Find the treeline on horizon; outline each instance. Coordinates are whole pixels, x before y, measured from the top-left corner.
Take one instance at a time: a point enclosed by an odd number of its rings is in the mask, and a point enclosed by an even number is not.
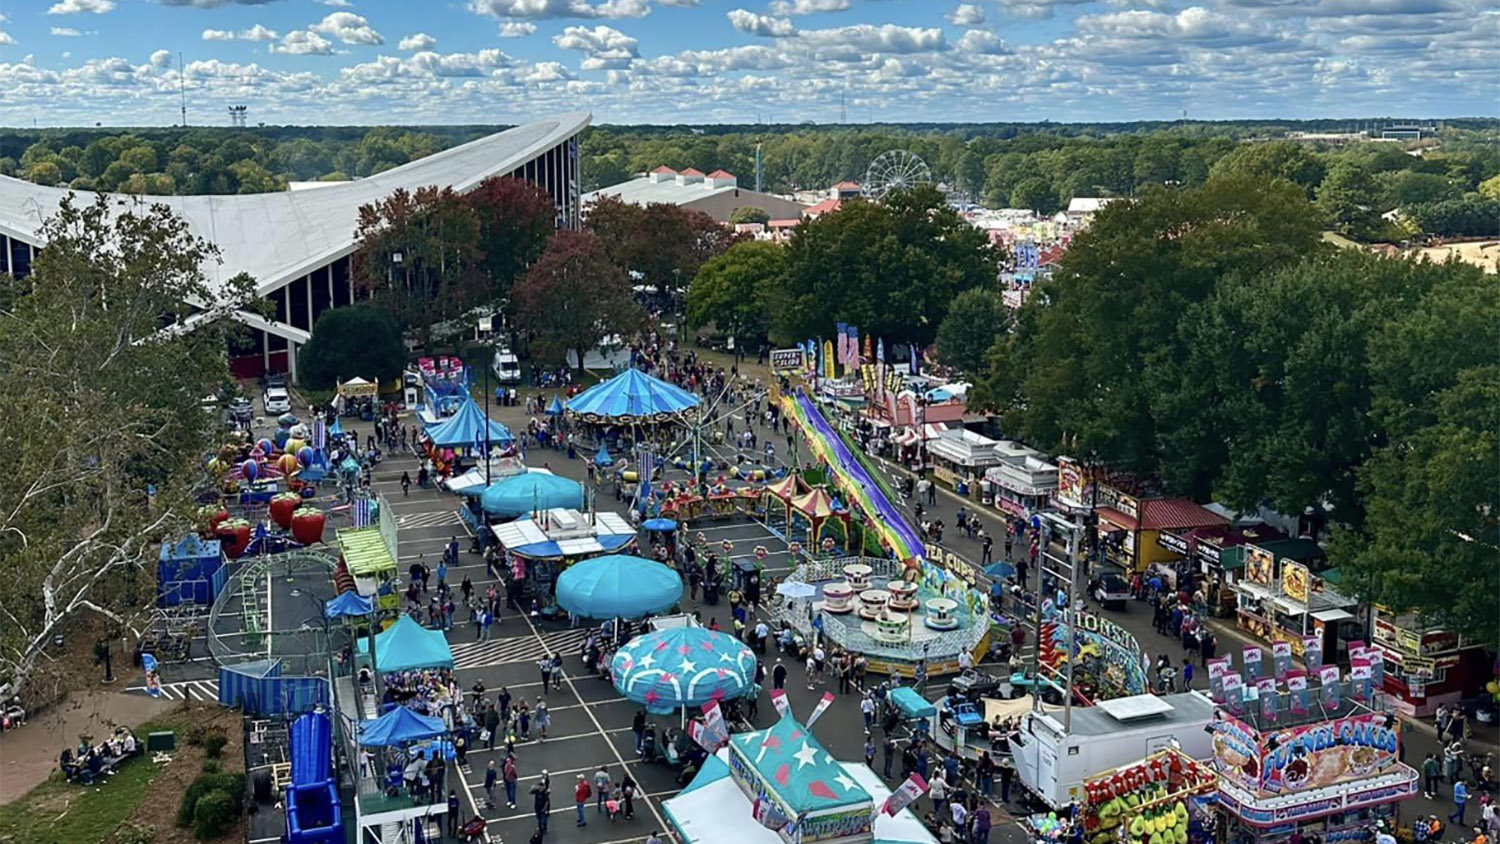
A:
[[[934,179],[962,195],[992,207],[1010,206],[1051,213],[1076,196],[1130,196],[1152,185],[1199,185],[1213,172],[1239,170],[1291,178],[1327,209],[1331,228],[1360,239],[1383,240],[1422,234],[1488,236],[1500,232],[1500,183],[1485,186],[1500,173],[1500,118],[1443,119],[1436,140],[1340,145],[1277,142],[1291,132],[1334,132],[1404,123],[1391,117],[1349,120],[1144,121],[1113,123],[969,123],[745,125],[598,125],[585,130],[581,138],[582,190],[613,185],[658,166],[735,172],[744,188],[755,186],[755,148],[760,147],[763,189],[775,193],[824,188],[843,179],[862,180],[871,160],[892,148],[910,150],[928,163]],[[285,189],[289,181],[338,180],[365,177],[501,130],[503,126],[459,125],[394,127],[306,126],[15,129],[0,131],[0,173],[48,185],[152,195],[267,192]],[[1379,216],[1399,207],[1406,224],[1393,228]]]

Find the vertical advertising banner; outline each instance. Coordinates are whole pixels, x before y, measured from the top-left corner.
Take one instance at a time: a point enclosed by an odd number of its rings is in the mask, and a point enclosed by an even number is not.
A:
[[[1371,690],[1371,666],[1367,659],[1351,660],[1351,668],[1349,678],[1349,697],[1354,701],[1364,702],[1370,700]]]
[[[790,711],[790,704],[788,700],[784,689],[773,689],[770,693],[770,697],[780,717],[785,717]]]
[[[1308,683],[1306,671],[1295,669],[1289,672],[1286,680],[1288,691],[1288,705],[1291,713],[1298,716],[1304,715],[1308,710]]]
[[[1253,645],[1244,645],[1242,652],[1245,680],[1252,683],[1259,679],[1261,675],[1261,668],[1262,652],[1259,646]]]
[[[1292,650],[1290,642],[1277,642],[1272,645],[1273,667],[1273,676],[1279,681],[1284,681],[1291,667],[1292,655]]]
[[[1277,719],[1279,702],[1276,679],[1267,677],[1259,679],[1256,684],[1259,700],[1261,718],[1265,721],[1274,723]]]
[[[1370,665],[1372,690],[1377,691],[1383,687],[1384,675],[1384,653],[1381,648],[1372,646],[1366,649],[1365,656]]]
[[[1224,702],[1231,713],[1237,716],[1243,713],[1243,707],[1245,684],[1241,674],[1237,672],[1226,672],[1222,678]]]
[[[1340,707],[1341,703],[1339,669],[1334,665],[1326,665],[1321,668],[1320,676],[1321,682],[1321,701],[1325,709],[1336,710]]]
[[[1228,657],[1220,657],[1208,660],[1208,669],[1210,692],[1211,699],[1217,703],[1225,702],[1224,683],[1224,678],[1228,671]]]
[[[1303,637],[1304,647],[1304,660],[1309,676],[1320,676],[1323,659],[1323,641],[1321,635],[1309,635]]]

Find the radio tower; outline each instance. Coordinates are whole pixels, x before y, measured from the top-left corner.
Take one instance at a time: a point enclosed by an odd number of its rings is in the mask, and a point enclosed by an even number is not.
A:
[[[232,128],[246,128],[247,111],[248,107],[244,105],[233,105],[228,108]]]
[[[179,53],[179,67],[180,99],[180,109],[182,126],[187,127],[187,116],[185,94],[185,64],[180,50]]]

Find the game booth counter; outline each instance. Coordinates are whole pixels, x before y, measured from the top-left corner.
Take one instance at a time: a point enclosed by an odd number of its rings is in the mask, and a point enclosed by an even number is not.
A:
[[[1274,682],[1246,686],[1243,704],[1226,703],[1231,711],[1218,711],[1212,725],[1212,758],[1219,775],[1219,799],[1230,834],[1261,842],[1287,841],[1294,832],[1318,836],[1327,842],[1362,841],[1371,838],[1370,827],[1380,819],[1393,826],[1398,802],[1418,794],[1418,771],[1401,763],[1400,726],[1397,716],[1374,710],[1343,695],[1336,679],[1312,691],[1294,675],[1286,692],[1277,691]],[[1226,688],[1224,695],[1235,695],[1234,688]],[[1359,692],[1354,679],[1352,694]]]
[[[705,764],[688,788],[662,804],[670,824],[684,844],[813,844],[820,841],[838,844],[933,844],[937,841],[899,796],[893,801],[891,789],[863,763],[837,761],[804,726],[788,713],[769,729],[735,735]]]
[[[1500,688],[1495,685],[1491,660],[1483,647],[1450,631],[1424,624],[1419,618],[1394,614],[1380,605],[1373,605],[1372,612],[1372,645],[1383,653],[1386,670],[1382,687],[1389,702],[1405,717],[1429,717],[1442,704],[1453,704],[1488,692],[1492,697],[1491,705],[1476,709],[1476,719],[1494,721],[1496,704],[1500,702]]]
[[[1201,844],[1214,840],[1214,805],[1216,801],[1217,776],[1210,764],[1200,762],[1171,745],[1140,760],[1090,776],[1083,784],[1084,797],[1075,821],[1083,825],[1083,840],[1089,844]],[[1026,824],[1040,840],[1055,840],[1062,826],[1051,813],[1029,817]]]

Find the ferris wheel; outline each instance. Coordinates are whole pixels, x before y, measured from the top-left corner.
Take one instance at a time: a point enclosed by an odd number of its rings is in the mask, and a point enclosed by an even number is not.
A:
[[[869,165],[863,185],[864,196],[873,200],[879,200],[892,190],[904,189],[933,182],[930,170],[920,157],[906,150],[890,150],[876,157]]]

